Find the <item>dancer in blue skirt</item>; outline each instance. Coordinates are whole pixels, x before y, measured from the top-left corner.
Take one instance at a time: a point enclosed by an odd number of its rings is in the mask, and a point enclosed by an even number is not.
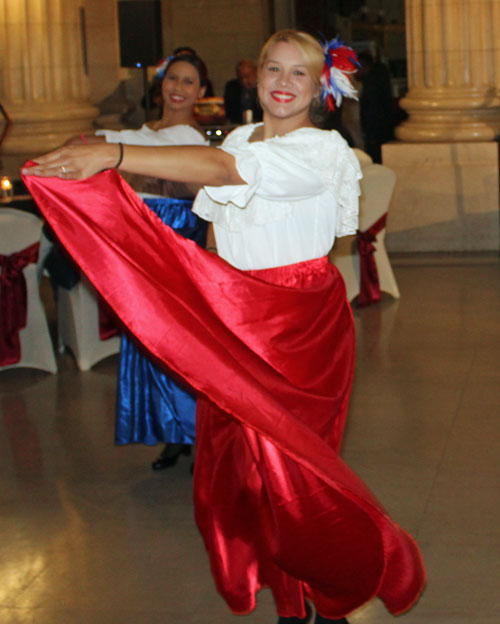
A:
[[[195,420],[196,400],[186,385],[181,385],[147,355],[128,333],[123,333],[121,343],[117,398],[115,440],[116,445],[139,443],[150,445],[165,443],[164,449],[151,466],[157,471],[175,464],[181,454],[190,454],[195,437]],[[196,99],[204,95],[207,79],[207,68],[196,54],[182,53],[169,58],[159,70],[162,81],[162,114],[160,119],[146,123],[137,130],[99,130],[94,134],[75,137],[68,143],[121,143],[129,145],[208,145],[208,141],[196,121],[193,112]],[[129,181],[145,202],[164,222],[185,237],[193,240],[204,248],[206,241],[207,223],[191,211],[193,190],[185,185],[153,177],[132,176]]]

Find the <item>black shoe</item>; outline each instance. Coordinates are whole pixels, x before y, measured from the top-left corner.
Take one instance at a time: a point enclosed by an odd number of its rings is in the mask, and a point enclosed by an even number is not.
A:
[[[312,616],[312,610],[309,604],[307,602],[305,606],[306,608],[306,614],[305,618],[293,617],[279,617],[278,624],[308,624]]]
[[[152,464],[152,470],[162,470],[174,466],[177,462],[180,455],[191,455],[191,445],[173,443],[169,443],[164,448],[160,455]]]

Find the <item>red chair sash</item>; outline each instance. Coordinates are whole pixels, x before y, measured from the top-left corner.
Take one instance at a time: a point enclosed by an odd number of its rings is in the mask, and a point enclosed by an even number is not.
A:
[[[378,233],[383,230],[386,224],[387,213],[385,213],[369,228],[363,232],[357,231],[357,245],[360,262],[360,292],[358,298],[358,306],[366,306],[379,301],[381,297],[380,287],[377,268],[374,256],[375,248],[374,242]]]
[[[8,255],[0,255],[0,265],[1,269],[0,280],[0,367],[18,363],[21,358],[21,352],[19,331],[27,325],[27,288],[23,270],[28,264],[38,261],[39,241],[21,251]]]
[[[120,334],[119,326],[119,322],[115,314],[110,307],[102,297],[102,296],[98,294],[98,313],[99,333],[99,337],[102,342]]]

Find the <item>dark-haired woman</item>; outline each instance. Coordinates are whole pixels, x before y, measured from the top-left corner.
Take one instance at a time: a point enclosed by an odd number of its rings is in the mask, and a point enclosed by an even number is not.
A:
[[[202,59],[195,55],[186,53],[170,57],[158,71],[161,79],[162,111],[159,119],[146,122],[139,129],[111,130],[97,130],[95,134],[79,135],[72,138],[67,144],[76,145],[82,142],[94,144],[101,143],[122,143],[128,145],[158,146],[193,145],[209,145],[208,141],[194,114],[194,105],[197,99],[204,96],[208,77],[207,68]],[[176,197],[185,196],[190,192],[182,185],[156,177],[142,176],[129,180],[136,191]]]
[[[164,443],[164,448],[152,464],[153,470],[161,470],[174,465],[181,454],[189,454],[195,439],[195,419],[196,401],[189,388],[182,387],[161,369],[125,332],[121,342],[116,414],[115,443],[119,445],[134,443],[153,445]],[[158,120],[147,122],[138,130],[98,130],[95,134],[72,138],[71,143],[118,143],[147,146],[208,145],[208,141],[194,116],[194,104],[197,99],[204,96],[207,79],[207,70],[203,61],[188,50],[181,49],[158,70],[161,79],[162,113]],[[193,192],[183,184],[150,176],[131,176],[128,181],[164,222],[183,235],[205,247],[207,223],[191,211]]]

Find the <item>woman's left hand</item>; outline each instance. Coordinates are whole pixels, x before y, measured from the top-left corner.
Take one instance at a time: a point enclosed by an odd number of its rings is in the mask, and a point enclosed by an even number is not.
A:
[[[75,180],[87,178],[105,169],[113,168],[119,160],[120,148],[118,144],[106,144],[72,145],[67,145],[46,154],[33,159],[36,164],[22,169],[22,175],[34,175],[44,177],[57,177],[62,179]]]

